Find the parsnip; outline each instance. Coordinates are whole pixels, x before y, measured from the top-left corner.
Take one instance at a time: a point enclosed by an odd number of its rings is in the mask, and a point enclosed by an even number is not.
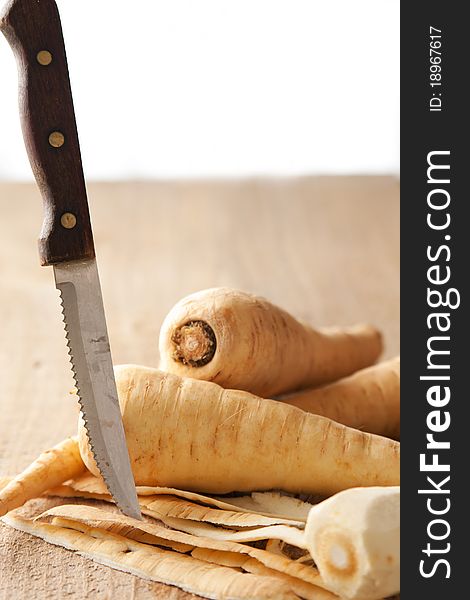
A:
[[[382,488],[353,488],[340,493],[315,506],[310,512],[304,535],[306,547],[312,556],[327,586],[342,597],[357,600],[379,600],[400,591],[400,491],[398,487]]]
[[[285,524],[303,528],[305,523],[310,505],[294,498],[274,493],[255,493],[251,496],[227,498],[230,502],[220,499],[173,488],[151,487],[136,486],[140,506],[144,514],[158,518],[163,516],[176,517],[234,527],[256,527],[264,525]],[[44,493],[49,496],[84,498],[112,502],[113,501],[102,479],[86,472],[83,476],[48,489]],[[0,476],[0,490],[15,478],[8,476]],[[29,495],[24,501],[31,499]]]
[[[356,372],[350,376],[319,388],[306,390],[281,399],[287,403],[306,411],[332,419],[345,425],[365,431],[398,439],[400,435],[400,357],[389,360]]]
[[[264,397],[269,397],[327,383],[375,363],[382,350],[381,335],[374,327],[363,325],[341,329],[316,330],[298,321],[289,314],[266,300],[244,292],[227,288],[214,288],[190,295],[177,303],[164,320],[160,334],[159,344],[161,360],[160,369],[183,376],[212,381],[226,388],[242,389]]]
[[[354,486],[394,485],[399,483],[399,444],[394,441],[347,428],[334,422],[276,401],[262,399],[241,391],[225,390],[213,383],[183,378],[146,367],[128,365],[115,368],[116,381],[133,473],[137,485],[168,486],[209,493],[279,489],[294,493],[301,492],[327,495]],[[90,450],[84,427],[79,425],[79,443],[82,457],[89,470],[97,475],[98,471]]]
[[[20,474],[8,483],[0,492],[0,516],[4,515],[15,508],[22,506],[27,500],[39,496],[49,488],[59,485],[68,479],[73,478],[84,472],[85,466],[81,458],[77,438],[69,438],[43,453],[29,466]]]
[[[344,598],[355,600],[380,600],[399,591],[400,561],[400,493],[398,487],[372,487],[345,490],[318,504],[310,510],[305,531],[285,525],[277,525],[248,530],[235,531],[203,523],[164,517],[163,522],[170,527],[189,534],[219,541],[245,543],[267,539],[279,539],[294,546],[308,550],[321,575],[324,586]]]

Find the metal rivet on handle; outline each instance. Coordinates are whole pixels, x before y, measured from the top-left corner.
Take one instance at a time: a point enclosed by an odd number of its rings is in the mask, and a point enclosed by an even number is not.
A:
[[[52,61],[52,55],[49,51],[45,50],[42,50],[37,53],[36,59],[37,57],[37,61],[40,65],[45,66],[49,65]]]
[[[74,214],[67,212],[63,214],[62,213],[61,219],[60,221],[62,226],[67,229],[71,229],[75,227],[76,223],[76,218]]]
[[[60,132],[59,131],[55,131],[50,134],[48,139],[50,145],[56,148],[60,147],[64,144],[65,140],[65,139],[64,135]]]

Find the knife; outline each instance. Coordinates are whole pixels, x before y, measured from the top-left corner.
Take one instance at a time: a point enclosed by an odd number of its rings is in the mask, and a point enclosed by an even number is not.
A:
[[[61,296],[67,341],[80,404],[94,458],[111,495],[122,512],[134,518],[141,518],[117,395],[95,252],[63,37],[59,13],[54,0],[10,0],[0,15],[0,28],[12,48],[17,62],[19,81],[19,107],[24,140],[32,169],[43,198],[44,218],[39,241],[40,265],[53,265],[56,286]]]

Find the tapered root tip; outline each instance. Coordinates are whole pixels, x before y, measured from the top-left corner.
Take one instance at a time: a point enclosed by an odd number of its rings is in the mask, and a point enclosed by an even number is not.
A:
[[[172,358],[176,361],[188,366],[195,367],[201,367],[209,363],[214,356],[217,346],[216,336],[212,328],[204,321],[197,320],[191,321],[177,328],[172,335],[171,340],[173,347]]]

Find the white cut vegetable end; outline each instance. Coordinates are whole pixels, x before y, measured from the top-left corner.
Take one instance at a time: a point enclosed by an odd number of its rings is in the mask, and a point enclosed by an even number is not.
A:
[[[305,530],[304,539],[305,546],[311,554],[327,587],[344,598],[358,600],[379,600],[398,592],[400,587],[400,547],[400,494],[399,487],[371,487],[367,488],[353,488],[339,493],[319,504],[311,509]]]

